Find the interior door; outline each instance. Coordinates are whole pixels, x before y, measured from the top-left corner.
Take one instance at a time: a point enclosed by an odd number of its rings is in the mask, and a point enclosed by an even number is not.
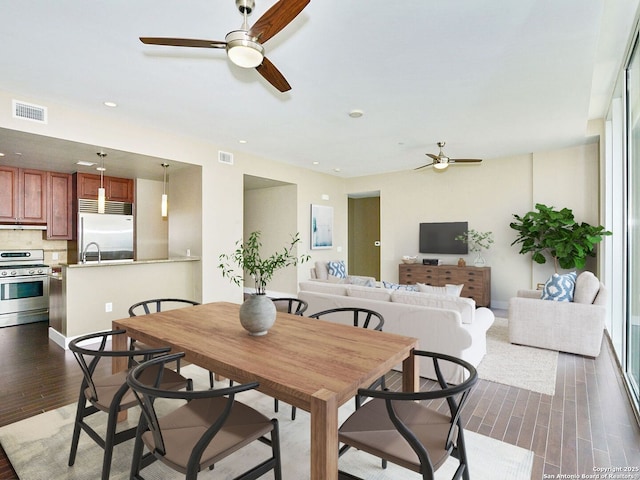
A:
[[[378,195],[365,197],[349,197],[348,205],[348,274],[370,276],[380,280],[380,197]]]

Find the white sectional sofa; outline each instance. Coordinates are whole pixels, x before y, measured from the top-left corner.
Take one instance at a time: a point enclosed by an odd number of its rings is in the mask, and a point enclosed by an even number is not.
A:
[[[447,295],[384,289],[345,284],[337,284],[314,281],[308,281],[299,283],[300,289],[297,297],[310,304],[304,315],[310,315],[319,311],[341,307],[354,307],[367,308],[378,312],[383,315],[385,321],[383,331],[418,338],[418,349],[448,354],[465,360],[475,366],[479,364],[486,353],[486,333],[495,318],[492,311],[483,307],[476,309],[473,299]],[[435,378],[432,363],[427,359],[421,359],[420,375],[429,378]],[[456,382],[462,380],[462,371],[450,369],[444,372],[447,379]],[[339,322],[350,323],[350,317],[345,317]]]

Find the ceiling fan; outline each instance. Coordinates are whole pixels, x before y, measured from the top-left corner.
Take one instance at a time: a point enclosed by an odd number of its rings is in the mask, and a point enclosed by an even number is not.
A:
[[[241,28],[230,32],[225,36],[225,41],[160,37],[140,37],[141,41],[146,44],[185,47],[212,48],[225,48],[229,59],[235,64],[244,68],[254,68],[271,84],[281,92],[286,92],[292,88],[280,72],[264,55],[264,49],[262,45],[289,24],[306,6],[311,0],[280,0],[261,16],[251,28],[248,27],[247,16],[252,12],[255,5],[255,0],[235,0],[236,6],[244,18]]]
[[[416,168],[415,170],[419,170],[427,167],[432,166],[436,169],[443,170],[447,168],[450,164],[461,163],[478,163],[482,162],[482,159],[456,159],[450,158],[444,154],[442,150],[445,145],[445,142],[438,142],[439,151],[438,155],[427,153],[426,155],[433,159],[433,162]]]

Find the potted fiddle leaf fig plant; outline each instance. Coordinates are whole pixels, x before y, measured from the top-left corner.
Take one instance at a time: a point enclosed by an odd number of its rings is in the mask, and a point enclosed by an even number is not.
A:
[[[539,264],[547,263],[545,254],[553,259],[555,272],[558,273],[558,267],[565,269],[581,269],[585,267],[587,257],[595,257],[595,247],[606,236],[612,235],[611,231],[606,231],[603,226],[593,226],[584,222],[580,223],[576,222],[572,210],[567,208],[557,210],[551,207],[538,203],[535,211],[531,211],[522,216],[514,214],[515,221],[510,223],[510,227],[518,232],[518,236],[511,245],[520,244],[520,254],[532,253],[532,259]]]
[[[281,250],[274,253],[267,257],[263,257],[261,253],[262,244],[260,240],[261,231],[250,232],[248,239],[244,242],[240,240],[236,242],[236,248],[232,253],[219,255],[219,267],[223,276],[239,286],[243,285],[245,273],[254,279],[255,293],[249,296],[240,308],[240,321],[244,328],[248,330],[251,335],[264,335],[273,324],[276,316],[276,310],[274,304],[266,295],[266,286],[277,270],[290,266],[294,266],[309,260],[310,256],[306,254],[297,256],[296,247],[300,242],[299,233],[292,235],[290,243]]]

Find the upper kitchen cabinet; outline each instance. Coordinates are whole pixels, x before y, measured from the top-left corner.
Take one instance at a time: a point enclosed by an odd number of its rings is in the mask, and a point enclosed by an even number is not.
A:
[[[73,192],[72,175],[55,172],[48,172],[48,192],[47,225],[46,238],[49,240],[71,240],[73,237],[73,221],[72,217],[73,207]]]
[[[45,224],[47,220],[47,172],[43,171],[0,166],[0,222],[9,222],[19,224]]]
[[[106,200],[130,203],[134,203],[134,183],[133,179],[129,179],[105,176],[103,177]],[[98,189],[100,186],[100,176],[95,174],[77,173],[77,194],[78,198],[89,199],[98,199]]]

